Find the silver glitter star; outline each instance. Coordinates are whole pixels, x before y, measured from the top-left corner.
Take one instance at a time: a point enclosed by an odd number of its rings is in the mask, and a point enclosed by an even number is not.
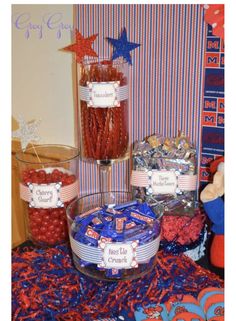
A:
[[[22,149],[25,150],[28,144],[33,142],[37,142],[40,140],[40,136],[37,134],[38,128],[41,122],[41,120],[36,120],[28,122],[25,121],[22,116],[17,117],[19,127],[20,128],[12,132],[12,137],[15,138],[19,138],[20,140]]]

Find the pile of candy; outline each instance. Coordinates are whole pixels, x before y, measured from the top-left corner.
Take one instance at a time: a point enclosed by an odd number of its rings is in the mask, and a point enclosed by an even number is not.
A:
[[[66,213],[65,209],[69,202],[65,202],[63,208],[40,208],[28,207],[28,225],[30,237],[34,242],[43,245],[53,245],[58,244],[67,240],[68,239],[67,224]],[[64,172],[58,169],[51,169],[47,168],[47,169],[38,170],[32,169],[25,170],[22,174],[22,183],[27,186],[31,183],[36,184],[47,184],[61,182],[61,186],[67,186],[74,183],[76,179],[75,175]]]
[[[134,161],[138,166],[150,166],[154,165],[152,158],[156,159],[160,158],[177,159],[186,159],[184,160],[195,158],[196,151],[192,144],[190,143],[188,138],[181,132],[179,132],[178,136],[174,138],[164,137],[158,134],[154,135],[148,137],[142,141],[135,143],[133,151],[133,154],[135,158]],[[157,169],[161,169],[162,166],[166,164],[171,166],[171,162],[162,163],[157,161],[156,165]],[[179,169],[183,172],[187,171],[186,170],[186,166],[183,166]]]
[[[179,132],[178,136],[174,138],[164,137],[160,135],[153,135],[141,141],[137,141],[134,145],[133,152],[133,169],[131,179],[131,185],[133,185],[133,194],[136,199],[147,200],[151,197],[152,199],[162,203],[165,207],[165,212],[169,214],[180,215],[193,215],[195,203],[195,193],[197,177],[196,176],[196,150],[185,135],[181,132]],[[162,173],[166,172],[174,174],[177,186],[174,191],[163,193],[154,192],[154,187],[152,182],[152,178],[155,172]],[[146,178],[144,175],[146,172]],[[173,185],[175,184],[171,181]]]
[[[85,157],[97,160],[105,160],[116,159],[125,155],[128,147],[128,102],[127,99],[120,101],[120,106],[110,108],[98,107],[94,108],[88,106],[87,102],[83,100],[80,101],[81,107],[81,121],[82,133],[84,148],[83,152]],[[100,66],[95,64],[90,66],[90,69],[86,69],[86,65],[81,67],[81,73],[80,86],[85,87],[87,86],[87,82],[110,82],[119,81],[120,87],[127,85],[127,79],[122,72],[113,66],[111,61],[102,61]]]
[[[47,170],[42,169],[40,170],[30,169],[23,171],[22,176],[22,180],[25,185],[29,183],[42,184],[47,184],[61,182],[63,187],[64,186],[69,185],[75,182],[77,180],[76,179],[75,175],[64,172],[56,168],[49,171],[49,167]]]
[[[180,216],[164,215],[162,219],[162,239],[168,242],[173,242],[178,243],[181,245],[186,245],[190,244],[198,239],[201,232],[204,226],[205,219],[205,215],[201,212],[200,208],[196,209],[193,217],[187,216]]]
[[[120,312],[127,307],[133,312],[143,305],[165,303],[174,295],[190,294],[196,298],[201,290],[207,287],[223,287],[223,281],[219,277],[196,264],[190,259],[184,255],[174,256],[158,252],[156,264],[152,272],[139,279],[120,282],[112,282],[96,281],[83,275],[73,267],[69,245],[59,245],[53,248],[43,249],[36,249],[32,247],[27,247],[13,251],[12,264],[12,304],[13,320],[21,321],[48,320],[82,320],[91,321],[101,317],[112,318],[118,316]]]
[[[71,226],[71,235],[73,239],[77,241],[76,246],[71,243],[73,251],[75,255],[79,247],[78,256],[74,256],[76,266],[79,266],[79,270],[84,271],[80,268],[85,268],[87,275],[91,270],[91,276],[97,271],[97,275],[100,279],[104,276],[108,278],[119,278],[138,277],[140,273],[150,270],[154,263],[154,258],[159,246],[159,242],[158,238],[160,234],[160,222],[156,213],[145,203],[140,204],[136,200],[118,205],[106,205],[88,210],[88,211],[76,216]],[[114,268],[101,267],[99,256],[102,257],[100,248],[107,243],[111,244],[110,252],[117,250],[112,248],[112,244],[122,246],[132,242],[137,242],[137,259],[139,261],[134,271],[131,267],[126,269],[122,268],[121,260],[127,261],[125,253],[118,253],[113,257],[109,258],[114,262]],[[141,245],[151,245],[151,241],[154,244],[146,249],[142,247],[141,254],[138,253]],[[94,255],[97,259],[97,264],[94,264]],[[84,251],[83,244],[87,245]],[[91,252],[91,261],[89,254]],[[125,249],[120,251],[126,252]]]
[[[206,216],[201,208],[196,208],[193,217],[185,216],[163,215],[161,222],[161,226],[162,230],[161,237],[160,248],[164,250],[166,253],[170,253],[176,255],[183,253],[188,256],[195,261],[198,261],[205,254],[206,248],[206,243],[208,236],[206,221]]]
[[[63,208],[48,209],[28,208],[29,228],[29,232],[31,236],[32,240],[42,245],[54,245],[62,242],[68,239],[67,225],[65,209]]]

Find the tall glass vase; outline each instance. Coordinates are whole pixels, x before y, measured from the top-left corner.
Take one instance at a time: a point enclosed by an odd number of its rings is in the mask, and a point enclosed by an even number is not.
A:
[[[54,246],[68,240],[68,235],[66,217],[66,208],[78,195],[78,188],[79,184],[78,179],[78,150],[74,147],[63,145],[50,145],[40,145],[29,147],[16,153],[16,157],[18,164],[20,184],[19,183],[20,196],[24,205],[24,211],[25,225],[27,232],[27,236],[35,245],[42,246]]]
[[[78,73],[79,83],[79,102],[80,136],[81,156],[83,160],[97,163],[99,167],[100,187],[100,192],[110,191],[111,185],[111,165],[115,162],[129,158],[129,141],[128,118],[128,66],[126,62],[119,60],[113,61],[99,58],[95,60],[85,61],[79,65]]]

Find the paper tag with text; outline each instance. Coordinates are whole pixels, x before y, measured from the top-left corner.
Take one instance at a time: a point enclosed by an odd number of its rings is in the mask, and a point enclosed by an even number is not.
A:
[[[176,193],[177,183],[177,178],[175,172],[169,171],[153,171],[152,174],[151,181],[151,185],[153,192],[153,194],[174,194]]]
[[[112,268],[119,269],[126,269],[139,267],[136,258],[136,249],[138,245],[138,241],[134,241],[130,243],[125,243],[119,242],[115,243],[99,242],[99,247],[103,250],[102,263],[98,265],[100,266],[98,267],[103,267],[107,269],[114,269]]]
[[[113,82],[88,82],[87,85],[89,89],[89,98],[88,107],[98,107],[102,108],[112,107],[116,107],[120,106],[120,102],[118,101],[118,97],[119,81],[115,81]]]
[[[61,183],[42,184],[38,185],[39,184],[30,183],[28,186],[31,193],[30,207],[39,208],[51,208],[62,207],[64,206],[60,198]]]

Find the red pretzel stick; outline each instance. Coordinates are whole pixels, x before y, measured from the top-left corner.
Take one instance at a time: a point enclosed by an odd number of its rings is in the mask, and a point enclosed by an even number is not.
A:
[[[118,107],[117,107],[110,108],[110,110],[111,116],[109,126],[109,131],[107,145],[105,152],[108,158],[112,159],[117,158],[117,151],[116,153],[118,142],[118,136],[116,132],[117,121],[116,120],[116,111]]]
[[[101,156],[101,142],[102,132],[104,131],[100,130],[98,133],[96,145],[95,158],[97,159],[101,159],[100,154]]]
[[[113,149],[114,154],[114,158],[120,157],[119,156],[119,124],[118,120],[119,114],[119,108],[121,107],[116,107],[112,109],[114,110],[113,111],[114,119],[113,117],[114,127],[114,133],[113,131],[114,139],[114,151]]]
[[[86,113],[85,108],[87,108],[83,105],[86,103],[82,101],[80,101],[81,105],[81,121],[82,133],[82,137],[84,144],[83,143],[84,149],[84,153],[87,157],[88,151],[88,149],[86,139],[86,134],[84,130],[85,118],[85,111]]]
[[[101,145],[103,136],[104,126],[104,118],[105,110],[104,112],[103,108],[97,108],[96,111],[96,119],[98,123],[98,133],[96,142],[96,146],[94,146],[96,149],[96,159],[101,159]]]
[[[108,138],[109,131],[109,127],[110,123],[111,113],[110,108],[107,108],[106,118],[104,128],[102,140],[101,147],[101,155],[100,155],[102,159],[105,159],[109,157],[105,157],[108,155],[105,155],[105,150]]]
[[[98,131],[96,120],[96,117],[94,108],[92,108],[90,109],[91,115],[91,133],[93,138],[93,142],[96,141],[97,137]]]
[[[84,133],[85,142],[87,153],[87,157],[94,157],[94,153],[92,144],[91,140],[90,129],[89,131],[90,123],[90,118],[88,108],[86,102],[84,105],[83,103],[84,113],[84,129],[83,127]]]
[[[113,125],[113,129],[112,134],[113,145],[112,156],[114,159],[117,158],[118,158],[118,144],[119,138],[118,133],[117,116],[118,108],[120,107],[115,107],[112,109],[113,115],[112,121]]]
[[[124,116],[124,102],[122,102],[120,107],[119,114],[119,124],[120,128],[119,137],[120,137],[119,144],[119,155],[123,155],[125,150],[126,150],[125,137],[125,133],[126,133],[124,125],[125,125],[124,122],[125,121]]]
[[[126,99],[125,101],[122,102],[122,117],[121,121],[122,127],[122,148],[121,152],[123,155],[126,151],[128,146],[128,127],[126,115],[127,114],[126,109],[128,108],[128,104]]]
[[[83,135],[82,135],[84,143],[84,152],[86,156],[86,157],[90,157],[91,152],[89,148],[89,144],[87,136],[87,132],[83,129],[86,128],[87,122],[87,107],[86,103],[82,102],[81,101],[81,106],[82,122],[82,129]]]
[[[91,149],[92,156],[94,159],[94,143],[93,134],[92,119],[92,115],[91,108],[89,108],[87,107],[88,123],[88,135],[89,145]]]
[[[96,108],[95,111],[95,115],[98,129],[97,130],[101,129],[99,130],[103,129],[104,125],[104,119],[103,121],[104,116],[103,118],[104,110],[101,108]]]
[[[113,142],[112,129],[111,129],[108,134],[107,141],[105,145],[104,157],[102,158],[111,159],[113,158]]]
[[[123,101],[120,107],[120,115],[119,119],[120,125],[120,155],[121,153],[122,155],[125,148],[125,144],[124,146],[125,140],[125,136],[124,119],[124,103]]]

